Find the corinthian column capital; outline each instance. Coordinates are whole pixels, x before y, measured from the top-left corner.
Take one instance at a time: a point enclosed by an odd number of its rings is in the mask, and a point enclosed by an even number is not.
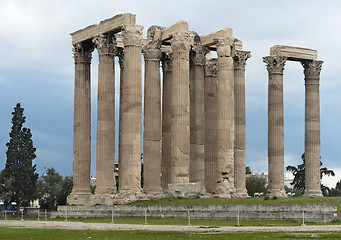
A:
[[[93,47],[85,47],[81,44],[83,43],[78,43],[74,45],[73,50],[73,56],[75,64],[82,63],[86,63],[90,64],[91,63]]]
[[[135,26],[131,26],[127,27],[122,31],[123,35],[123,42],[125,47],[130,46],[141,46],[142,44],[142,34],[143,26],[137,25]]]
[[[304,68],[305,81],[307,82],[308,80],[310,81],[315,80],[318,85],[320,73],[322,68],[323,61],[317,60],[304,60],[300,62]]]
[[[217,63],[217,59],[209,59],[211,60],[207,60],[205,66],[205,75],[208,76],[217,76],[217,69],[218,71]]]
[[[251,57],[250,51],[237,51],[239,50],[235,51],[235,56],[233,57],[235,66],[235,69],[245,69],[246,64],[246,60]]]
[[[145,62],[146,61],[160,61],[162,57],[162,51],[161,53],[159,41],[150,41],[148,44],[144,45],[142,49]]]
[[[190,48],[190,46],[187,34],[185,33],[179,32],[175,34],[174,34],[172,39],[171,46],[173,52],[189,52]]]
[[[275,56],[271,56],[263,57],[263,62],[266,63],[268,72],[270,74],[283,74],[285,64],[287,59],[286,57],[274,55]]]
[[[164,72],[171,72],[172,70],[172,54],[170,53],[164,53],[162,59],[162,68]]]
[[[93,43],[94,43],[99,55],[100,56],[105,55],[110,56],[114,56],[116,53],[116,40],[114,36],[107,36],[101,35],[93,39]]]

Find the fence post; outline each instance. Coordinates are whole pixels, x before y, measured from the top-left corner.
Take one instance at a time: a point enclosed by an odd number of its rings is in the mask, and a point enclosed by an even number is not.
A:
[[[188,225],[189,227],[191,225],[190,220],[191,222],[190,215],[190,210],[188,210]]]
[[[66,208],[65,215],[65,221],[68,221],[68,212]]]
[[[40,221],[40,215],[39,217],[40,211],[40,209],[38,209],[37,218],[38,221]]]
[[[47,221],[47,210],[45,208],[44,214],[45,212],[44,216],[45,214],[45,221]]]
[[[24,221],[23,215],[24,211],[24,209],[22,209],[21,212],[21,221]]]
[[[4,213],[4,217],[6,221],[7,219],[7,211],[5,209]]]
[[[304,209],[302,212],[302,226],[305,226],[305,220],[304,217],[305,219],[304,213]]]
[[[237,216],[238,226],[240,226],[240,213],[238,209]]]
[[[112,207],[112,212],[111,217],[112,215],[112,219],[111,223],[114,223],[113,219],[114,217],[114,211]]]
[[[147,222],[147,210],[146,209],[144,210],[145,214],[145,224],[149,224]]]

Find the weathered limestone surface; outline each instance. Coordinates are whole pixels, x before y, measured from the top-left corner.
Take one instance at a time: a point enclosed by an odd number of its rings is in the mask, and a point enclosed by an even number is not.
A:
[[[190,46],[185,33],[176,33],[172,39],[172,76],[170,108],[171,121],[170,122],[170,138],[171,143],[170,150],[170,183],[189,183],[190,150],[190,115],[189,76],[189,54]]]
[[[268,170],[268,195],[271,196],[283,197],[287,195],[284,188],[284,128],[283,105],[283,76],[284,66],[287,58],[285,57],[275,55],[273,56],[264,57],[263,61],[267,64],[267,68],[269,76],[268,89]]]
[[[142,95],[141,62],[142,40],[142,26],[131,26],[133,27],[126,28],[123,33],[124,49],[123,66],[124,64],[123,77],[121,80],[120,107],[120,118],[119,155],[119,192],[114,201],[121,203],[128,199],[135,199],[142,194],[142,190],[140,186],[141,182],[141,163],[142,141]]]
[[[114,36],[102,36],[98,37],[93,40],[96,46],[99,55],[98,86],[97,118],[96,165],[96,187],[94,203],[102,203],[113,204],[113,195],[116,190],[114,178],[114,166],[115,144],[115,77],[114,60],[116,48]]]
[[[211,46],[216,44],[216,40],[220,38],[232,38],[233,32],[231,28],[225,28],[218,31],[208,34],[200,36],[202,45],[205,46],[211,47]]]
[[[305,80],[305,185],[305,189],[304,196],[314,196],[312,197],[322,196],[320,184],[320,112],[319,89],[319,85],[320,73],[322,66],[323,61],[314,61],[306,60],[301,62],[304,68]]]
[[[270,48],[270,55],[276,55],[280,56],[285,57],[289,60],[297,61],[306,60],[317,60],[317,51],[312,49],[303,48],[290,46],[276,45]]]
[[[172,87],[171,89],[172,83],[172,59],[170,53],[165,53],[162,60],[163,78],[163,83],[162,106],[162,170],[161,168],[162,176],[162,188],[165,193],[168,189],[168,185],[170,182],[170,175],[171,161],[170,155],[171,147],[171,134],[170,130],[171,122],[171,116],[170,112],[171,106]]]
[[[100,22],[100,24],[96,24],[89,26],[85,28],[72,33],[71,32],[72,39],[72,43],[73,45],[87,40],[91,40],[99,36],[110,32],[111,33],[116,33],[121,31],[124,27],[133,26],[135,25],[136,21],[136,15],[134,14],[127,13],[125,14],[120,14],[116,15],[113,17]]]
[[[214,193],[215,191],[218,180],[218,172],[217,165],[216,148],[217,150],[216,141],[216,129],[217,125],[216,120],[217,114],[216,110],[216,106],[217,80],[217,59],[207,59],[205,66],[205,83],[204,87],[205,95],[205,151],[205,186],[207,193]]]
[[[203,182],[197,182],[193,183],[183,183],[169,184],[168,187],[168,194],[169,196],[178,197],[190,197],[201,196],[205,195],[206,191],[205,190],[205,186]]]
[[[144,136],[143,134],[144,142],[143,146],[144,174],[144,186],[143,188],[145,193],[154,195],[162,193],[161,182],[161,97],[160,74],[160,68],[161,52],[159,48],[160,47],[158,41],[150,41],[149,44],[144,47],[143,51],[145,63],[145,71],[144,100]]]
[[[200,38],[197,34],[194,38],[194,45],[192,48],[190,55],[191,59],[190,70],[190,141],[191,145],[190,152],[190,169],[189,182],[199,182],[204,183],[205,172],[204,159],[205,126],[204,97],[204,61],[205,59],[203,50],[200,42]]]
[[[231,197],[235,190],[234,185],[234,142],[235,134],[234,111],[234,72],[233,59],[231,56],[231,48],[235,39],[229,38],[217,40],[218,69],[217,102],[217,134],[216,132],[217,140],[216,142],[217,146],[217,156],[218,180],[215,192],[218,195],[222,197]]]
[[[91,144],[90,140],[91,134],[91,116],[90,112],[91,108],[90,93],[90,73],[91,53],[93,50],[93,45],[85,46],[80,43],[75,45],[73,50],[75,65],[75,81],[74,104],[74,124],[73,147],[74,154],[73,169],[73,188],[71,193],[67,199],[68,204],[87,205],[90,199],[90,175],[91,153]]]
[[[245,170],[246,166],[245,161],[245,131],[246,127],[245,116],[245,70],[246,60],[251,57],[250,52],[244,51],[236,51],[234,58],[234,82],[235,104],[235,147],[234,164],[234,168],[236,195],[238,197],[247,197],[247,194],[245,178]]]

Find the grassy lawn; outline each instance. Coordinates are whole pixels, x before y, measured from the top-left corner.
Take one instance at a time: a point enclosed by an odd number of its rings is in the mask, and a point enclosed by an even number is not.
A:
[[[338,212],[341,212],[341,197],[292,197],[272,199],[267,200],[264,198],[219,198],[213,197],[215,198],[170,198],[156,199],[152,199],[148,201],[138,201],[129,204],[132,205],[201,205],[236,204],[266,204],[299,203],[336,203],[338,206]]]
[[[301,233],[293,232],[288,233],[250,232],[251,233],[239,232],[224,233],[216,232],[201,232],[197,233],[191,232],[160,232],[138,231],[106,231],[84,230],[63,230],[41,229],[8,228],[0,228],[0,239],[7,240],[16,239],[27,240],[32,239],[36,240],[43,239],[61,239],[65,240],[74,239],[94,240],[101,239],[122,239],[126,240],[133,239],[145,240],[156,239],[213,239],[217,240],[222,239],[286,239],[308,239],[312,238],[335,239],[341,238],[341,233],[330,232],[299,232]]]

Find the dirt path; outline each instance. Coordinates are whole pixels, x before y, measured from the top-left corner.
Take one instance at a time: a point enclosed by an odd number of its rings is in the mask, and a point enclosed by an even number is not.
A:
[[[71,222],[51,221],[34,221],[0,220],[0,226],[7,227],[43,228],[57,229],[88,230],[136,230],[159,231],[189,231],[193,232],[198,231],[202,232],[203,231],[235,232],[239,231],[244,232],[253,232],[257,231],[268,232],[279,232],[283,231],[288,232],[298,232],[309,231],[307,232],[316,231],[325,232],[336,231],[341,232],[341,225],[325,225],[303,226],[296,226],[280,227],[276,226],[272,227],[230,227],[208,228],[197,226],[187,226],[165,225],[146,225],[124,224],[96,223]]]

